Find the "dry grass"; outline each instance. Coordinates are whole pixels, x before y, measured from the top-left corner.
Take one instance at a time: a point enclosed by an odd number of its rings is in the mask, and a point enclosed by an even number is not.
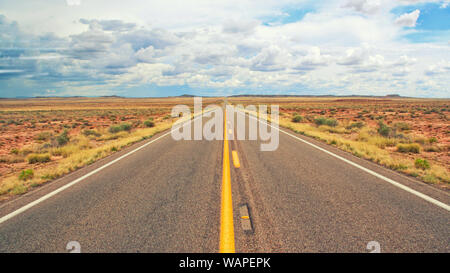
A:
[[[75,141],[67,146],[51,149],[51,154],[55,156],[62,156],[63,158],[52,164],[33,170],[34,174],[32,178],[26,180],[20,179],[20,173],[7,177],[1,181],[0,188],[0,195],[14,195],[24,193],[31,188],[62,176],[70,172],[92,163],[99,159],[103,158],[132,144],[152,136],[157,133],[165,130],[171,127],[172,121],[164,121],[152,128],[136,130],[136,131],[122,134],[116,138],[107,142],[103,145],[96,147],[89,146],[89,140],[84,136],[78,136]]]
[[[169,129],[176,120],[187,120],[192,117],[172,118],[170,114],[173,106],[183,104],[193,109],[193,98],[130,99],[120,98],[52,98],[50,99],[0,99],[0,200],[6,199],[13,195],[22,194],[35,187],[64,175],[70,172],[92,163],[136,142],[146,139],[159,132]],[[221,103],[221,99],[213,98],[203,99],[203,106]]]
[[[448,135],[450,127],[448,121],[448,100],[416,100],[418,99],[385,101],[378,99],[353,99],[307,98],[303,99],[269,98],[234,98],[229,100],[234,104],[252,105],[265,104],[280,104],[280,118],[279,125],[299,133],[316,139],[337,147],[354,155],[374,162],[389,168],[418,178],[427,183],[436,184],[444,188],[450,188],[450,175],[448,161]],[[414,162],[425,157],[430,166],[426,168]],[[410,121],[410,117],[404,105],[409,109],[414,109],[415,123]],[[339,124],[329,123],[334,126],[321,125],[331,118],[336,119]],[[380,131],[380,120],[387,120],[387,125],[383,123],[385,127]],[[294,122],[293,117],[300,115],[304,118],[298,122]],[[427,109],[442,109],[434,112],[434,117]],[[393,113],[386,117],[384,113]],[[318,121],[318,117],[324,117]],[[421,111],[420,115],[417,111]]]
[[[64,175],[72,171],[92,163],[127,146],[152,136],[158,132],[168,129],[177,120],[170,116],[172,107],[180,104],[187,105],[193,110],[193,98],[130,99],[120,98],[46,98],[44,99],[0,99],[0,199],[5,199],[12,195],[21,194],[32,188]],[[221,99],[213,98],[203,99],[204,106],[211,104],[220,104]],[[29,171],[33,173],[32,177],[24,175],[23,171]]]
[[[446,168],[437,162],[433,162],[430,169],[425,169],[416,167],[415,160],[407,157],[397,156],[382,147],[391,146],[395,143],[390,139],[378,136],[373,136],[367,137],[366,132],[362,132],[365,137],[360,137],[355,140],[346,138],[339,134],[331,133],[327,131],[309,124],[300,124],[294,123],[287,119],[280,119],[280,126],[285,127],[297,132],[314,138],[326,142],[343,150],[351,153],[356,156],[367,159],[397,171],[420,178],[424,181],[430,183],[443,183],[450,184],[450,176]]]

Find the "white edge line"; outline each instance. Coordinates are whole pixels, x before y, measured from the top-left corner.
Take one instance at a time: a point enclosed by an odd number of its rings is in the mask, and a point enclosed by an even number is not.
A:
[[[415,190],[408,187],[402,184],[384,176],[362,166],[358,164],[344,158],[329,151],[316,145],[298,137],[290,133],[280,129],[264,121],[259,120],[252,115],[248,113],[250,117],[268,125],[269,126],[276,129],[281,132],[303,142],[334,157],[339,159],[370,174],[379,178],[395,186],[404,190],[425,200],[450,212],[450,206],[442,202],[435,199]],[[241,113],[243,111],[237,110]]]
[[[130,155],[146,147],[156,141],[172,133],[174,128],[170,128],[170,131],[147,143],[133,150],[98,168],[92,171],[57,189],[45,195],[10,213],[0,218],[0,224],[22,213],[36,205],[48,199],[70,187],[76,184],[98,172],[109,166]],[[191,122],[203,116],[206,112],[201,115],[193,119],[186,121]],[[176,129],[181,127],[186,122],[184,122],[180,124],[179,123],[180,127],[175,128]]]

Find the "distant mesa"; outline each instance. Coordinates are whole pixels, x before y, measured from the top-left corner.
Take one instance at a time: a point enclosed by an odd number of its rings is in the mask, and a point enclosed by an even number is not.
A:
[[[101,98],[124,98],[124,97],[116,95],[104,95],[106,96],[101,96]]]
[[[336,99],[345,98],[377,98],[379,99],[388,98],[392,99],[397,98],[412,98],[407,96],[402,96],[398,94],[376,95],[334,95],[330,94],[320,95],[309,95],[275,94],[236,94],[234,95],[230,95],[227,97],[265,97],[270,98],[283,97],[287,98],[291,97],[293,98],[297,97],[314,98],[338,98]],[[30,99],[35,98],[39,99],[60,98],[96,98],[130,98],[126,96],[112,95],[105,95],[103,96],[33,96],[16,96],[15,99]],[[214,96],[197,95],[187,94],[176,96],[168,96],[164,98],[184,98],[203,97],[205,98]],[[153,98],[151,97],[141,97],[144,98]],[[0,98],[1,99],[8,99],[6,98]],[[222,97],[221,95],[217,97]]]

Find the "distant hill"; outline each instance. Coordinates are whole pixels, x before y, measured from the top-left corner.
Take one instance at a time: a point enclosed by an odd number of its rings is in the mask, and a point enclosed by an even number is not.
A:
[[[290,97],[294,98],[298,97],[311,98],[319,98],[323,97],[338,98],[349,98],[353,97],[368,98],[388,98],[392,99],[399,98],[414,98],[407,96],[402,96],[398,94],[388,94],[383,96],[363,95],[333,95],[329,94],[325,95],[294,95],[270,94],[272,95],[264,94],[237,94],[228,96],[229,97],[261,97],[274,98],[278,97],[282,98],[284,97],[288,98]],[[131,98],[157,98],[161,99],[166,98],[186,98],[201,97],[205,98],[220,97],[224,96],[210,96],[200,95],[184,94],[178,96],[156,97],[131,97],[115,95],[95,96],[37,96],[31,97],[23,96],[18,96],[14,98],[0,98],[1,99],[31,99],[35,98],[40,99],[46,99],[57,98],[61,99],[68,98],[68,99],[73,98]]]
[[[247,94],[241,94],[237,95],[232,95],[227,97],[269,97],[267,98],[276,97],[308,97],[312,98],[329,97],[341,98],[348,97],[354,97],[375,98],[388,98],[386,97],[393,98],[409,98],[407,97],[403,97],[399,95],[396,94],[383,96],[363,95],[341,95],[343,96],[337,95],[287,95],[267,95]]]
[[[115,95],[108,95],[106,96],[100,96],[100,98],[126,98],[121,96]]]

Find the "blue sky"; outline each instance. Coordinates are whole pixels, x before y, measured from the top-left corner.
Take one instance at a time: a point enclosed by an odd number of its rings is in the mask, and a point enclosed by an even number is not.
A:
[[[418,3],[420,4],[400,6],[392,10],[392,13],[399,16],[402,14],[412,12],[416,10],[420,10],[420,15],[414,28],[415,32],[405,35],[406,38],[412,42],[420,43],[425,42],[429,42],[450,41],[450,8],[443,8],[441,3]]]
[[[273,0],[259,1],[241,0],[215,1],[193,0],[142,1],[96,0],[16,0],[0,2],[0,97],[47,96],[89,96],[118,95],[131,97],[170,96],[185,94],[214,96],[237,94],[379,95],[394,94],[421,97],[450,97],[450,1],[416,0],[330,0],[326,1],[292,0]]]

